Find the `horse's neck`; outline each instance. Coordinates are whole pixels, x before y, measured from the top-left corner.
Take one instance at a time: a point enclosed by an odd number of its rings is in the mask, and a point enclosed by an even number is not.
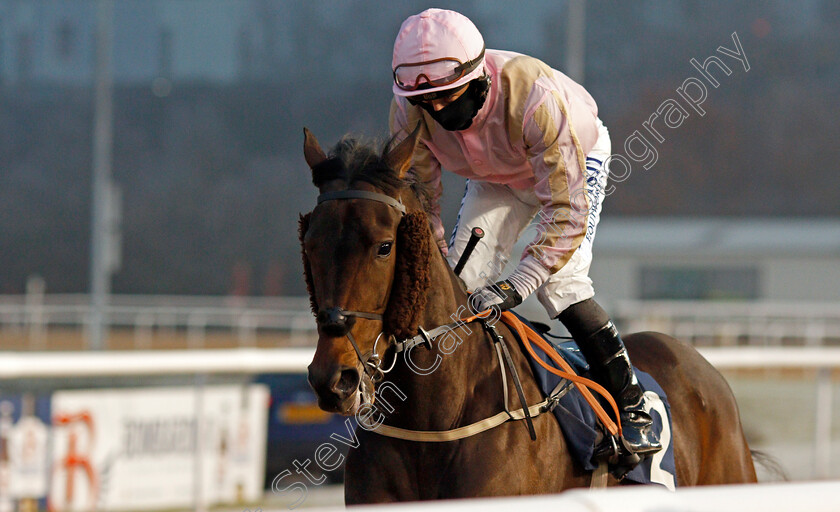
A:
[[[458,318],[469,316],[469,309],[467,303],[468,296],[462,289],[458,279],[441,253],[435,250],[430,267],[432,285],[427,292],[427,303],[423,316],[423,321],[429,326],[449,324]]]
[[[476,405],[470,403],[477,389],[478,383],[487,382],[491,373],[494,379],[499,371],[495,353],[480,323],[474,322],[455,328],[437,338],[432,351],[420,345],[410,351],[411,366],[404,360],[399,363],[391,381],[405,395],[405,399],[389,423],[406,428],[437,430],[444,430],[460,425],[465,414],[469,416]],[[471,312],[467,304],[467,297],[443,256],[436,252],[431,259],[431,283],[427,303],[420,325],[426,330],[453,323],[458,319],[470,316]],[[500,397],[495,396],[484,396],[478,407],[495,410]],[[454,350],[441,351],[443,343]]]

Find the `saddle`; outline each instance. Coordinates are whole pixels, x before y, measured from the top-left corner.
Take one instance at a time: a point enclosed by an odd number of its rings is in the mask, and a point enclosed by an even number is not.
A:
[[[572,382],[556,375],[530,357],[529,362],[539,386],[552,405],[552,411],[559,424],[571,454],[586,471],[593,471],[597,469],[603,453],[611,451],[604,447],[611,437],[591,406],[580,393],[572,392]],[[654,420],[654,429],[659,433],[663,446],[663,450],[646,459],[628,471],[621,467],[610,467],[612,473],[632,482],[642,484],[658,484],[674,491],[676,486],[674,454],[671,439],[671,423],[670,406],[664,391],[649,374],[634,368],[641,386],[650,397],[653,406],[650,412]],[[547,325],[530,321],[513,313],[525,325],[541,336],[572,368],[580,376],[589,378],[589,366],[576,343],[570,339],[560,339],[549,334],[550,329]],[[545,363],[557,369],[562,370],[547,354],[537,350],[536,355]],[[523,345],[517,330],[513,329],[519,343]],[[607,403],[601,403],[607,409]]]

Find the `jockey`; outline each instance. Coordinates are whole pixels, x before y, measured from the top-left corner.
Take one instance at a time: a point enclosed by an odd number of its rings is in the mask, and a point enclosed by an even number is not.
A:
[[[473,227],[480,226],[487,233],[460,274],[468,289],[474,290],[470,302],[476,312],[495,307],[503,310],[516,306],[534,292],[551,317],[559,319],[575,339],[592,368],[593,377],[613,395],[619,407],[625,447],[642,458],[661,449],[644,396],[631,365],[625,346],[608,314],[595,302],[593,285],[588,273],[592,257],[592,245],[605,191],[608,171],[602,167],[612,151],[608,131],[599,118],[595,101],[583,87],[535,58],[508,51],[486,49],[480,32],[468,18],[451,10],[429,9],[404,20],[394,44],[392,65],[394,98],[390,110],[390,133],[400,139],[419,124],[420,135],[412,166],[419,180],[431,186],[433,199],[430,212],[433,231],[440,248],[453,266],[463,251]],[[455,230],[447,244],[440,216],[441,167],[468,179]],[[527,246],[516,269],[505,280],[495,282],[503,271],[497,256],[507,259],[520,235],[534,219],[535,240]]]

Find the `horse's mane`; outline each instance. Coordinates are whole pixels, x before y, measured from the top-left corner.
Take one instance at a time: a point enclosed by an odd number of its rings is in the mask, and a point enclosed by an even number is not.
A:
[[[374,139],[367,139],[347,134],[329,152],[328,159],[341,165],[332,165],[320,170],[313,170],[313,182],[317,186],[334,179],[341,179],[350,187],[356,182],[365,182],[378,188],[390,195],[396,195],[403,190],[410,189],[416,194],[422,205],[424,210],[428,212],[432,196],[430,187],[418,179],[412,167],[402,179],[389,168],[384,156],[395,142],[394,137],[384,143]]]

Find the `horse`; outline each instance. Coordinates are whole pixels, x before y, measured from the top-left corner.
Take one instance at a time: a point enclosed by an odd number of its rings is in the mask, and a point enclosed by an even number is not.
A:
[[[594,474],[572,460],[557,420],[548,413],[527,418],[536,440],[532,440],[524,421],[508,421],[478,433],[441,442],[401,439],[381,431],[453,432],[518,406],[515,395],[502,388],[500,375],[519,375],[526,404],[533,404],[544,398],[523,350],[510,350],[507,371],[488,330],[456,320],[468,314],[468,294],[435,243],[428,221],[429,191],[410,172],[412,156],[418,139],[417,130],[400,142],[388,141],[381,150],[371,143],[345,136],[327,155],[311,132],[304,128],[304,156],[320,194],[315,209],[300,218],[299,233],[302,246],[304,273],[318,332],[317,347],[307,375],[322,410],[355,417],[359,420],[345,464],[345,502],[349,504],[552,493],[571,488],[591,486]],[[656,378],[671,403],[673,444],[677,486],[756,482],[756,473],[732,392],[722,375],[690,345],[661,333],[644,332],[627,335],[624,341],[636,366]],[[427,329],[450,325],[456,321],[446,343],[433,343]],[[499,321],[494,328],[505,339],[513,340],[511,329]],[[609,486],[623,483],[609,474]],[[416,340],[410,348],[399,341]]]

